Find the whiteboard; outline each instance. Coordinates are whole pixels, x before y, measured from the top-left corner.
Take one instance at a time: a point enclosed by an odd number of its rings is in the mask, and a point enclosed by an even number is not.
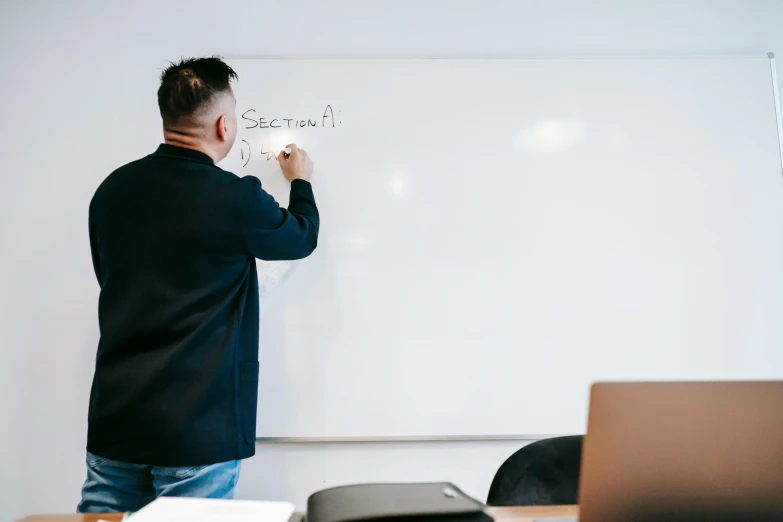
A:
[[[223,167],[240,175],[255,174],[282,205],[287,204],[288,188],[273,157],[287,142],[298,142],[315,160],[314,188],[322,219],[319,247],[312,257],[283,267],[262,264],[261,367],[257,434],[261,437],[430,437],[579,433],[585,431],[589,385],[596,380],[783,378],[783,181],[768,58],[702,59],[295,59],[234,59],[239,137]]]

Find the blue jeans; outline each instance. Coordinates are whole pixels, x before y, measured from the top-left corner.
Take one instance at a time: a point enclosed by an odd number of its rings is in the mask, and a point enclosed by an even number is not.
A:
[[[233,498],[241,467],[240,460],[211,465],[190,467],[166,467],[132,464],[110,460],[87,453],[87,477],[82,490],[82,499],[77,509],[79,513],[135,512],[159,496],[178,497],[222,498]]]

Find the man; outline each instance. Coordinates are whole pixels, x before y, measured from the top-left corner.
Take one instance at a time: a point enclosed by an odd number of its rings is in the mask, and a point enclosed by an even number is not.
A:
[[[282,210],[254,176],[240,178],[214,165],[228,154],[237,136],[236,103],[230,84],[237,74],[219,58],[185,59],[163,71],[158,97],[165,143],[149,156],[119,168],[100,185],[90,205],[89,228],[94,269],[101,288],[99,307],[100,340],[89,408],[87,479],[83,488],[79,512],[136,511],[158,496],[232,497],[242,459],[254,455],[258,375],[259,296],[255,259],[290,260],[306,257],[315,250],[320,219],[309,180],[314,166],[305,151],[289,144],[292,153],[279,155],[280,168],[291,185],[289,208]]]

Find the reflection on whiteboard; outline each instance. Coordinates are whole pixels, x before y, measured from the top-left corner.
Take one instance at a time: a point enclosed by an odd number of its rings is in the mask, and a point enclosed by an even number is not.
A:
[[[291,261],[267,261],[257,260],[257,267],[259,287],[259,293],[262,295],[269,293],[281,282],[292,266]]]

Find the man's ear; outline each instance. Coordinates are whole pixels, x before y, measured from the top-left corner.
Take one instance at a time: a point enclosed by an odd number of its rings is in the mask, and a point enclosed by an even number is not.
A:
[[[219,140],[225,142],[229,140],[229,134],[227,126],[227,119],[225,115],[221,115],[217,121],[217,135]]]

